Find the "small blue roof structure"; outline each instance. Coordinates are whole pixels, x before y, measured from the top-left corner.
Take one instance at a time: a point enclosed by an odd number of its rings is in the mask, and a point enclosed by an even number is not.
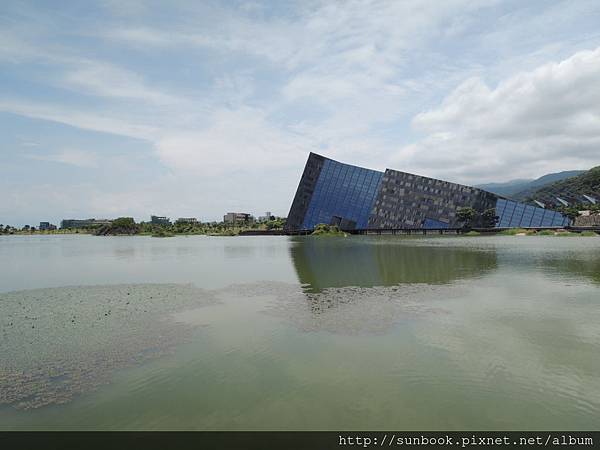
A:
[[[562,199],[559,197],[555,197],[561,204],[565,206],[569,206],[569,204],[566,200]]]

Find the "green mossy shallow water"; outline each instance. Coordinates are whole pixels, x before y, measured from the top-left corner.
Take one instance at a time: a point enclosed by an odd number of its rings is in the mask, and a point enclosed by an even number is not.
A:
[[[156,430],[441,429],[597,429],[600,425],[600,239],[557,239],[553,236],[523,237],[506,236],[400,237],[352,236],[342,239],[319,239],[312,237],[244,237],[229,239],[195,236],[154,239],[150,237],[0,236],[0,354],[10,356],[0,360],[0,429]]]
[[[35,408],[54,403],[65,403],[78,394],[91,390],[108,381],[113,371],[167,353],[178,343],[184,342],[189,331],[183,327],[173,327],[165,317],[166,313],[213,303],[214,299],[208,293],[190,285],[160,284],[92,286],[75,286],[0,293],[2,316],[0,327],[2,362],[0,366],[0,405],[7,404],[20,408]]]

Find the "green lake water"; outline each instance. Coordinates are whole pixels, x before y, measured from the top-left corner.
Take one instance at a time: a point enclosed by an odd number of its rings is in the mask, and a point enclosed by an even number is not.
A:
[[[470,429],[600,429],[600,237],[489,237],[202,237],[168,237],[0,236],[0,429],[203,430]]]

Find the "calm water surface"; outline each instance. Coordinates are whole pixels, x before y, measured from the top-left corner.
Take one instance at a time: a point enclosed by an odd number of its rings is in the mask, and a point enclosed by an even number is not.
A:
[[[0,236],[0,429],[295,429],[600,429],[600,237],[446,237],[424,238],[378,237],[325,238],[253,237],[220,238],[199,236],[162,239],[146,237],[67,236]]]

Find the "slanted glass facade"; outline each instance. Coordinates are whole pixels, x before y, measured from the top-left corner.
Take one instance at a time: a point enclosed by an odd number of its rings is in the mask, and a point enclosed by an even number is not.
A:
[[[499,218],[497,225],[498,228],[507,228],[548,227],[559,227],[569,225],[569,219],[556,211],[540,208],[506,199],[499,198],[496,204],[496,214]]]
[[[337,162],[333,160],[326,159],[323,165],[302,225],[302,229],[312,229],[319,223],[332,224],[343,224],[342,228],[350,229],[355,228],[367,228],[368,219],[384,173]]]
[[[423,228],[428,229],[442,229],[449,228],[449,223],[447,222],[429,218],[425,218],[424,222],[423,223]]]
[[[386,173],[345,164],[311,153],[309,157],[290,210],[286,224],[286,231],[312,230],[318,223],[337,225],[343,230],[364,229],[430,229],[459,228],[465,225],[458,214],[459,208],[470,207],[478,213],[471,227],[492,227],[487,217],[489,211],[494,211],[499,219],[495,226],[499,228],[562,227],[570,225],[569,219],[556,211],[513,201],[477,188],[388,169]]]

